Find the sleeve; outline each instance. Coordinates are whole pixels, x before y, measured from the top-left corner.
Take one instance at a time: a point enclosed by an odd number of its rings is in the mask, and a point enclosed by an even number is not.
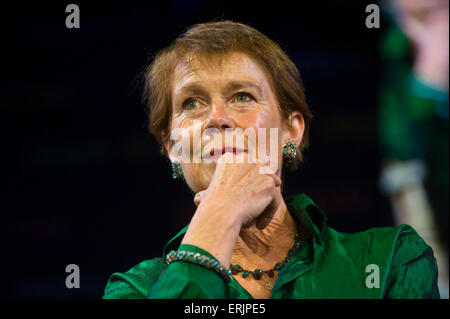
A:
[[[144,261],[133,267],[124,273],[116,272],[111,275],[108,281],[104,291],[103,299],[145,299],[150,287],[157,279],[160,273],[164,271],[165,265],[161,258],[156,258]]]
[[[121,280],[115,280],[110,280],[105,288],[105,293],[104,291],[103,299],[142,299],[145,297],[129,283],[125,281]]]
[[[202,266],[186,262],[176,261],[169,265],[149,291],[147,298],[152,299],[178,299],[182,298],[199,299],[226,299],[226,286],[225,279],[212,270]],[[195,246],[189,245],[180,245],[179,250],[186,250],[208,256],[214,258],[211,254]]]
[[[161,257],[143,262],[124,273],[116,273],[112,274],[105,288],[103,299],[179,299],[183,298],[196,299],[226,299],[226,286],[225,279],[215,272],[202,266],[186,262],[177,261],[172,263],[167,267]],[[189,245],[180,245],[179,250],[186,250],[208,256],[214,258],[211,254],[195,246]]]
[[[433,251],[410,225],[401,225],[399,233],[396,240],[395,249],[392,258],[392,262],[389,287],[387,291],[386,298],[391,299],[439,299],[440,297],[437,285],[437,281],[438,273],[436,260],[433,254]]]

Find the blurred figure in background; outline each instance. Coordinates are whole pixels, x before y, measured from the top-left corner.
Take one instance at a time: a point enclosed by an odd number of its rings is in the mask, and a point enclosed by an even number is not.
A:
[[[439,278],[438,282],[441,298],[449,298],[448,277],[448,221],[449,165],[449,6],[448,0],[393,0],[380,3],[390,23],[385,27],[381,47],[381,55],[383,66],[383,74],[380,87],[379,136],[383,161],[380,178],[381,189],[390,198],[396,224],[411,224],[433,249],[438,263]]]

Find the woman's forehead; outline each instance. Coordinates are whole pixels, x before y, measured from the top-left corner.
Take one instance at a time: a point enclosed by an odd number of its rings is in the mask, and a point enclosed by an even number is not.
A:
[[[267,79],[264,70],[252,59],[246,54],[238,52],[234,52],[214,58],[209,58],[188,56],[178,63],[175,69],[174,78],[174,93],[180,92],[186,86],[192,83],[211,82],[224,82],[224,84],[230,81],[250,81],[263,87]]]

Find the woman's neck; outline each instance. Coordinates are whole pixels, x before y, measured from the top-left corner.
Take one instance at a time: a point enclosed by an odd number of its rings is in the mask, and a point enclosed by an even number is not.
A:
[[[238,239],[234,248],[231,263],[238,264],[244,267],[263,268],[271,269],[276,262],[283,260],[286,256],[288,251],[292,246],[294,242],[294,235],[298,232],[297,227],[283,200],[281,200],[280,205],[276,208],[274,212],[269,214],[270,217],[263,217],[271,220],[262,221],[257,219],[249,225],[241,229]],[[263,228],[258,227],[262,224],[266,225]]]

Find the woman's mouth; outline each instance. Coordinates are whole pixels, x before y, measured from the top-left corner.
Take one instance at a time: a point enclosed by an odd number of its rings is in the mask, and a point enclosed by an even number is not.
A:
[[[240,153],[245,152],[245,150],[238,148],[234,147],[230,147],[224,146],[221,150],[219,149],[212,149],[210,152],[210,156],[220,155],[218,156],[220,156],[227,152],[231,152],[235,154],[239,154]]]
[[[221,148],[223,149],[218,148],[214,148],[210,150],[210,153],[206,152],[203,158],[203,159],[216,161],[224,154],[228,152],[235,154],[239,154],[247,151],[245,149],[229,146],[225,146]]]

